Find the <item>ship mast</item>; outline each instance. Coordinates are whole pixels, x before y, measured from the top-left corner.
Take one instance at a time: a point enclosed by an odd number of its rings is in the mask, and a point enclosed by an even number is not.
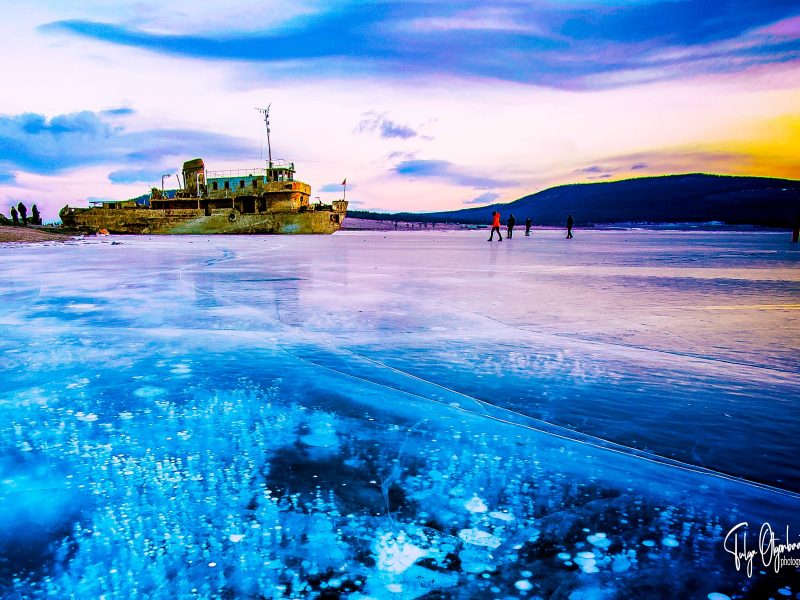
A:
[[[273,169],[272,168],[271,147],[270,143],[270,139],[269,112],[271,106],[271,102],[266,109],[262,108],[257,108],[255,109],[264,115],[264,119],[266,127],[267,134],[268,150],[268,165],[269,169]]]

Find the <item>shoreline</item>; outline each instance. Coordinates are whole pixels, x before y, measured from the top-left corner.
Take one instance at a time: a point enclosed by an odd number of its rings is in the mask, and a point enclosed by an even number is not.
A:
[[[41,229],[35,226],[24,226],[0,225],[0,243],[32,244],[49,241],[65,241],[71,238],[73,235],[58,233],[54,232],[48,229]]]

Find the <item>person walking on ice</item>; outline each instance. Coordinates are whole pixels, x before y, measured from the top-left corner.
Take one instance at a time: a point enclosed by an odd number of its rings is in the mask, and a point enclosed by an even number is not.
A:
[[[492,216],[493,217],[492,226],[490,237],[487,241],[492,241],[495,231],[497,232],[498,236],[498,241],[502,241],[502,238],[500,230],[500,213],[496,211],[493,211]]]
[[[507,238],[511,239],[513,236],[513,229],[515,225],[516,221],[512,213],[507,220]]]
[[[532,221],[530,217],[528,217],[525,222],[525,234],[526,236],[530,236],[530,232],[532,225]]]
[[[567,230],[567,234],[566,239],[572,239],[573,237],[572,230],[574,222],[573,216],[570,214],[567,219],[566,224]]]

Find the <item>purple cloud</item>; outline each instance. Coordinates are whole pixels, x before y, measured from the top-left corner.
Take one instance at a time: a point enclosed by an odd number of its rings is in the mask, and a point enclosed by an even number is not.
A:
[[[790,62],[800,59],[800,27],[796,0],[721,0],[717,3],[688,0],[629,2],[598,0],[594,4],[547,1],[523,4],[515,0],[500,0],[483,9],[470,0],[455,0],[446,3],[390,2],[368,1],[357,3],[335,3],[308,14],[281,22],[281,27],[246,33],[232,30],[204,29],[189,34],[155,33],[133,23],[119,24],[74,20],[43,25],[42,31],[67,33],[166,54],[214,60],[259,62],[279,66],[291,60],[294,66],[286,76],[320,76],[334,68],[399,76],[444,75],[504,80],[571,89],[614,87],[644,81],[683,78],[689,75],[739,71],[750,66]],[[381,134],[391,137],[411,136],[412,128],[388,126]]]
[[[417,132],[410,127],[400,124],[388,119],[383,114],[367,113],[367,117],[360,121],[356,129],[359,132],[378,132],[381,137],[387,139],[397,138],[402,139],[408,139],[417,136]]]
[[[439,160],[408,160],[400,163],[393,168],[394,173],[413,178],[429,178],[441,180],[457,185],[481,189],[513,186],[516,182],[505,180],[501,180],[474,174],[470,171],[447,161]]]
[[[497,193],[493,192],[486,192],[474,198],[468,200],[464,200],[462,204],[469,205],[477,205],[488,204],[501,197],[501,195]]]

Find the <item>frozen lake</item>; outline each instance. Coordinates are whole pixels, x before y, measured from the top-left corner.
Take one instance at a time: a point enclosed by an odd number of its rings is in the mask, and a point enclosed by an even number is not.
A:
[[[737,523],[749,522],[748,550],[756,550],[761,524],[770,522],[779,543],[800,541],[800,404],[800,250],[785,233],[578,231],[570,242],[554,230],[488,244],[485,231],[341,232],[329,237],[112,237],[36,246],[0,246],[0,597],[129,598],[132,594],[168,598],[419,598],[692,598],[800,597],[797,566],[765,567],[757,553],[750,577],[725,550],[724,538]]]

